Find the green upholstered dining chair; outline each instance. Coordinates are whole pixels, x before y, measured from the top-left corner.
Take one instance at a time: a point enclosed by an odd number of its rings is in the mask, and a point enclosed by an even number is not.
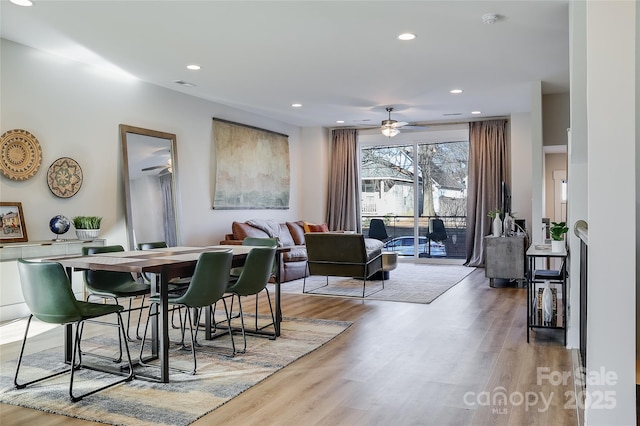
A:
[[[76,300],[68,278],[62,266],[55,262],[29,262],[21,259],[17,261],[22,291],[26,304],[30,311],[19,357],[14,380],[16,388],[21,389],[27,386],[70,371],[69,396],[74,403],[87,396],[120,383],[131,380],[133,376],[133,368],[125,335],[125,331],[121,313],[124,309],[121,305],[92,303]],[[128,364],[128,373],[125,377],[93,390],[77,395],[73,394],[74,372],[83,367],[81,354],[79,350],[84,321],[112,314],[117,314],[120,337],[124,339]],[[23,383],[19,383],[19,375],[30,325],[33,317],[47,323],[64,325],[71,324],[76,324],[71,365],[71,368]]]
[[[183,293],[187,288],[190,282],[191,277],[177,277],[170,280],[168,290],[171,293]],[[158,241],[156,242],[137,243],[137,250],[149,250],[168,247],[165,241]],[[180,327],[176,326],[174,317],[175,311],[172,311],[171,324],[173,328],[183,328],[182,317],[179,311]],[[150,274],[142,274],[142,278],[145,283],[151,284],[152,278]],[[140,312],[138,325],[140,322],[142,312],[141,310]],[[137,328],[137,337],[140,338]],[[143,296],[142,304],[144,304],[144,294]]]
[[[248,254],[243,269],[237,281],[231,282],[226,292],[231,295],[232,299],[231,309],[233,314],[233,301],[237,296],[238,302],[238,313],[241,319],[241,328],[244,344],[242,353],[246,352],[246,336],[244,322],[244,317],[242,308],[241,297],[256,295],[256,298],[263,289],[266,293],[271,313],[271,323],[258,328],[258,306],[256,301],[255,322],[255,326],[256,330],[261,330],[270,326],[274,326],[274,333],[272,339],[276,339],[275,326],[275,320],[271,301],[267,285],[269,282],[272,272],[276,250],[276,247],[254,247]]]
[[[247,237],[242,241],[242,245],[247,246],[278,247],[278,239],[276,238]],[[241,266],[239,267],[232,268],[231,273],[231,281],[235,281],[239,277],[243,267]]]
[[[190,277],[180,277],[171,279],[169,283],[170,284],[169,289],[170,292],[177,292],[185,290],[188,286],[190,281]],[[137,250],[148,250],[162,248],[168,248],[167,244],[163,240],[158,242],[153,242],[141,243],[137,244]],[[146,283],[151,281],[149,276],[144,276]]]
[[[200,312],[202,308],[210,306],[222,299],[225,309],[229,334],[231,338],[232,356],[236,353],[231,326],[231,319],[224,297],[229,277],[233,255],[231,250],[225,251],[205,252],[200,254],[190,283],[184,294],[176,296],[169,296],[168,304],[178,307],[185,307],[191,335],[191,348],[193,356],[193,369],[190,374],[195,374],[197,369],[196,352],[196,341]],[[160,303],[159,297],[153,295],[149,300],[151,304],[140,350],[140,363],[145,365],[142,361],[143,350],[150,318],[158,313],[152,311],[153,305]],[[196,313],[192,321],[191,309]]]
[[[125,311],[127,314],[127,338],[132,341],[134,340],[129,337],[129,331],[131,315],[131,311],[144,309],[144,297],[139,307],[133,307],[132,303],[134,298],[141,296],[149,296],[151,291],[150,285],[136,281],[130,273],[126,272],[104,271],[98,271],[86,270],[84,274],[85,287],[87,291],[87,302],[92,297],[97,297],[103,299],[113,299],[116,304],[119,304],[119,299],[129,298],[129,306]],[[124,251],[123,247],[119,245],[110,245],[112,246],[90,247],[83,247],[82,251],[84,255],[118,252]]]

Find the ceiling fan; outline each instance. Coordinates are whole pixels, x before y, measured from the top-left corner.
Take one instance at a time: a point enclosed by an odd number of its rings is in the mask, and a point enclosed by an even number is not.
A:
[[[171,163],[171,159],[168,159],[166,164],[159,165],[147,167],[141,169],[142,172],[155,170],[160,169],[161,169],[159,173],[162,174],[163,172],[167,172],[171,173],[172,172]]]
[[[382,121],[381,126],[381,131],[383,135],[390,138],[395,136],[400,133],[399,129],[406,125],[410,124],[406,122],[401,122],[391,119],[391,112],[393,111],[393,107],[387,107],[386,110],[388,113],[388,119]]]

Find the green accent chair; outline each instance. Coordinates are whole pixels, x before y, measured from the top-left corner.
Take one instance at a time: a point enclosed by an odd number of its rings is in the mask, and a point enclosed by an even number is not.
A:
[[[76,402],[87,396],[116,385],[133,379],[134,374],[121,313],[124,309],[121,305],[92,303],[76,300],[68,278],[62,266],[55,262],[29,262],[18,258],[18,267],[22,291],[27,306],[31,312],[29,316],[14,378],[14,384],[17,389],[21,389],[32,384],[69,372],[70,376],[69,394],[72,402]],[[116,314],[118,319],[119,337],[124,338],[128,365],[128,372],[124,378],[79,395],[73,394],[74,372],[84,367],[96,369],[82,364],[82,355],[80,348],[84,321],[112,314]],[[64,325],[76,324],[71,368],[24,383],[19,383],[19,375],[30,325],[33,317],[47,323]]]
[[[244,316],[241,301],[241,297],[254,295],[257,297],[261,291],[265,290],[269,304],[271,315],[271,323],[258,328],[258,306],[256,302],[255,321],[255,325],[256,331],[265,329],[270,326],[274,326],[274,334],[269,338],[276,339],[274,313],[267,285],[272,275],[273,267],[276,251],[276,247],[254,247],[248,254],[242,271],[236,282],[230,282],[227,292],[232,297],[231,310],[233,313],[233,301],[236,296],[238,300],[238,311],[241,321],[241,329],[244,345],[242,353],[246,352],[246,333],[244,323]]]
[[[232,262],[233,254],[231,250],[225,251],[205,252],[200,255],[188,288],[183,295],[169,296],[168,303],[176,308],[185,307],[191,335],[191,348],[193,356],[193,368],[190,374],[195,374],[197,369],[196,350],[197,342],[196,342],[198,326],[201,309],[215,304],[218,300],[222,300],[224,305],[232,349],[231,357],[236,353],[234,340],[231,328],[231,318],[224,298]],[[153,296],[149,298],[151,304],[149,308],[149,315],[147,320],[140,350],[140,362],[143,366],[143,351],[150,318],[158,314],[156,309],[151,309],[160,302],[159,297]],[[192,322],[191,308],[195,317]],[[183,341],[184,339],[184,328],[183,330]]]
[[[115,304],[119,304],[119,299],[129,298],[129,307],[123,311],[128,313],[127,320],[127,337],[130,341],[134,341],[129,336],[129,331],[131,315],[131,311],[140,310],[144,308],[144,297],[150,295],[151,291],[149,284],[136,281],[130,273],[126,272],[104,271],[98,271],[86,270],[84,274],[85,287],[87,291],[87,302],[92,297],[97,297],[103,299],[113,299]],[[82,251],[84,255],[90,255],[125,251],[121,245],[110,245],[112,246],[90,247],[83,247]],[[143,299],[140,306],[134,308],[132,304],[133,298],[143,295]]]
[[[366,295],[367,279],[383,269],[382,254],[382,244],[376,240],[372,241],[376,244],[370,244],[372,240],[364,238],[363,234],[331,233],[306,233],[305,237],[308,259],[307,264],[309,275],[326,275],[326,284],[319,288],[329,286],[329,276],[351,277],[363,280],[362,298],[384,289],[384,276],[382,276],[382,287]],[[333,294],[317,292],[318,288],[307,291],[305,278],[303,284],[303,293],[312,292],[316,294]],[[361,297],[359,296],[344,295],[350,297]]]

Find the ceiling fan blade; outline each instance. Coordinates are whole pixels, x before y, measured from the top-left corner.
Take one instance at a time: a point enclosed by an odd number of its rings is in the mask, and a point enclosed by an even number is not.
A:
[[[157,165],[159,166],[155,166],[147,167],[140,170],[142,171],[148,171],[165,168],[169,168],[165,165]]]
[[[397,128],[399,128],[405,126],[409,124],[408,122],[396,122],[392,124],[392,127]]]

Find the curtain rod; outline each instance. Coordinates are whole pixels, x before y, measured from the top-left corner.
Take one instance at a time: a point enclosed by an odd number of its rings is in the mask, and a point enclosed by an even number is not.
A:
[[[496,116],[494,117],[487,117],[474,119],[463,121],[447,121],[425,122],[416,122],[410,125],[420,126],[441,125],[445,125],[468,124],[474,122],[478,122],[496,120],[509,120],[510,116]],[[343,129],[353,129],[364,130],[377,129],[381,126],[361,127],[348,127],[335,127],[329,128],[330,130]]]

